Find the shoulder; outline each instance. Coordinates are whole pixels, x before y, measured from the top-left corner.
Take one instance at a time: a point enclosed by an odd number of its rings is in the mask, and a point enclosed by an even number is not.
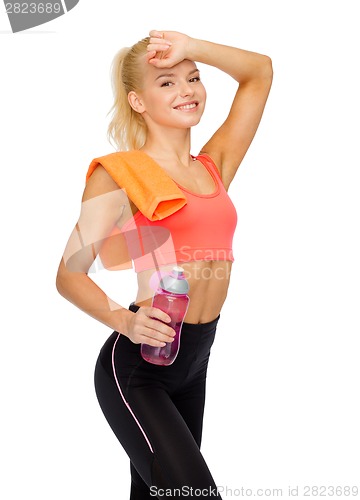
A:
[[[232,169],[228,169],[228,164],[221,153],[216,149],[209,150],[204,148],[201,151],[199,155],[205,158],[207,158],[210,163],[209,164],[213,165],[213,169],[217,172],[227,192],[234,176],[235,167],[231,163]],[[236,169],[239,165],[236,162]]]
[[[200,158],[202,162],[207,164],[208,168],[210,168],[220,179],[225,186],[224,182],[222,166],[222,160],[220,155],[213,151],[211,152],[201,150],[200,154],[199,152],[198,158]]]
[[[136,213],[138,209],[136,205],[130,199],[114,180],[112,177],[100,163],[92,173],[87,182],[83,193],[82,202],[97,199],[102,204],[115,206],[129,206],[132,213]]]
[[[98,164],[93,171],[87,180],[83,196],[83,201],[111,192],[115,191],[120,190],[120,188],[102,165]]]
[[[139,153],[136,149],[129,151],[120,151],[107,154],[93,159],[90,164],[86,176],[86,185],[83,197],[83,201],[109,193],[121,193],[122,197],[125,195],[123,191],[124,186],[123,183],[125,180],[124,175],[129,169]],[[138,210],[135,204],[129,198],[127,201],[134,213]],[[115,199],[116,195],[112,195],[110,198]]]
[[[211,168],[215,173],[221,177],[221,171],[219,161],[219,159],[215,160],[213,155],[211,155],[206,152],[202,150],[197,156],[198,160],[199,158]],[[216,159],[216,154],[215,157]]]

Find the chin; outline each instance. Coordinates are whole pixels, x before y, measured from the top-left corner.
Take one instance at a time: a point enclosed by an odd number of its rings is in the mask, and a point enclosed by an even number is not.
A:
[[[197,114],[192,116],[183,117],[183,119],[181,120],[177,120],[177,122],[181,128],[182,127],[189,128],[195,126],[200,122],[202,117],[202,112],[201,114]]]

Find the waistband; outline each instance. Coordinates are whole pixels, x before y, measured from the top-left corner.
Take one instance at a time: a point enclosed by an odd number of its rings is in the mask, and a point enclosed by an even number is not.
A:
[[[204,333],[214,331],[220,318],[220,313],[215,319],[210,321],[211,322],[199,323],[193,323],[183,322],[183,326],[182,328],[189,332]],[[133,302],[129,305],[129,309],[133,312],[137,312],[138,311],[140,307],[138,306]]]

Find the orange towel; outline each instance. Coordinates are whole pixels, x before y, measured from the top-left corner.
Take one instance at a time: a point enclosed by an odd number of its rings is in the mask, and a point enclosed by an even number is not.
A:
[[[151,221],[160,220],[172,214],[181,208],[186,204],[186,197],[177,185],[161,167],[150,157],[142,151],[134,150],[135,151],[118,152],[109,154],[92,160],[89,167],[86,177],[86,182],[97,166],[101,164],[118,185],[125,190],[128,196],[142,213]]]

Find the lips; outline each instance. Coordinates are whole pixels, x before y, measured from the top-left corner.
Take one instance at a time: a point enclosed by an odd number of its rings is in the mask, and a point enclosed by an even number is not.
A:
[[[189,111],[195,109],[198,105],[198,103],[194,101],[193,102],[185,103],[177,106],[173,109],[184,111]]]

